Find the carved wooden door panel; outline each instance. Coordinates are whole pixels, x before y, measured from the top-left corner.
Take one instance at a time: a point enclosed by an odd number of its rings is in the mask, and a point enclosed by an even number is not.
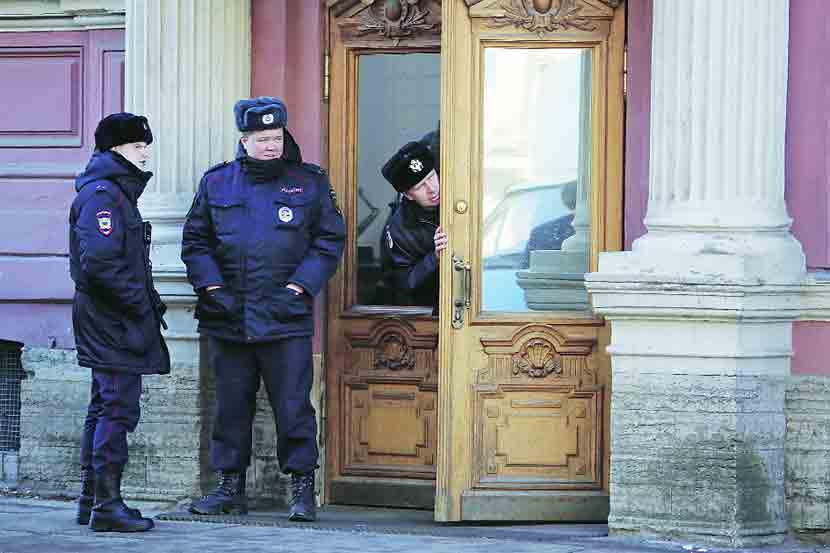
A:
[[[403,145],[436,129],[440,115],[440,2],[436,0],[394,0],[367,2],[360,0],[329,1],[328,33],[330,54],[329,145],[329,170],[348,226],[349,238],[341,269],[332,281],[328,311],[326,370],[326,502],[338,503],[433,508],[437,438],[438,343],[437,318],[432,316],[432,306],[403,305],[397,294],[383,286],[379,247],[396,192],[380,173],[381,165]]]
[[[599,252],[621,248],[621,216],[624,8],[619,0],[461,0],[443,5],[442,129],[446,137],[442,161],[442,225],[449,230],[450,253],[441,263],[441,291],[438,476],[435,514],[438,520],[607,520],[609,492],[608,460],[610,387],[610,361],[605,351],[610,330],[592,313],[583,275],[595,269]]]

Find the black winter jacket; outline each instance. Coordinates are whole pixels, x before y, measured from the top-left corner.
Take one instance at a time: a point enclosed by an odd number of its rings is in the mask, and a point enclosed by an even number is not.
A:
[[[437,314],[438,288],[438,260],[434,244],[434,235],[439,223],[439,208],[424,208],[402,196],[400,201],[394,208],[388,219],[382,238],[381,251],[384,290],[389,295],[386,303],[396,305],[417,305],[433,307],[433,313]]]
[[[165,307],[154,287],[149,257],[150,237],[150,223],[144,223],[137,207],[137,201],[152,174],[143,172],[118,154],[110,151],[94,154],[83,173],[76,180],[77,195],[70,209],[69,222],[70,273],[76,287],[73,305],[73,323],[79,365],[110,372],[138,374],[161,374],[170,372],[169,353],[159,330]]]

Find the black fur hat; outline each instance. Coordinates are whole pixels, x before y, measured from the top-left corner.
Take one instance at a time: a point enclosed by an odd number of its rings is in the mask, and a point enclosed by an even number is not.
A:
[[[98,124],[95,131],[95,149],[101,152],[106,151],[115,146],[137,142],[144,142],[150,145],[153,141],[153,136],[146,117],[124,112],[109,115],[101,120]]]
[[[287,110],[285,104],[279,99],[272,97],[262,96],[256,98],[239,100],[234,107],[236,126],[240,132],[248,132],[260,130],[283,128],[287,126]]]
[[[406,192],[426,177],[435,167],[434,157],[426,146],[419,142],[410,142],[405,145],[386,162],[381,170],[382,175],[387,179],[398,192],[402,193]]]

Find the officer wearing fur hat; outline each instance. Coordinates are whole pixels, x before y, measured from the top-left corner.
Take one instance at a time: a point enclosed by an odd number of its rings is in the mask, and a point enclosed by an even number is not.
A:
[[[182,257],[198,299],[195,315],[199,321],[199,331],[208,338],[208,359],[216,381],[217,401],[210,452],[210,464],[219,474],[219,485],[206,496],[191,503],[190,511],[201,514],[246,513],[245,474],[250,462],[252,423],[260,377],[264,380],[277,426],[277,450],[282,471],[292,476],[291,520],[315,520],[314,471],[318,464],[316,413],[309,399],[312,381],[313,300],[336,270],[344,248],[345,226],[325,172],[317,166],[302,162],[300,151],[287,129],[287,110],[282,101],[268,96],[239,101],[235,106],[236,124],[242,135],[237,159],[209,169],[203,176],[184,227]]]
[[[406,144],[388,160],[381,170],[383,175],[401,195],[400,201],[394,208],[384,229],[381,246],[381,257],[384,289],[398,294],[396,298],[388,302],[401,305],[421,305],[433,307],[433,312],[437,314],[439,254],[447,247],[448,237],[439,225],[440,187],[435,158],[423,140]]]
[[[136,204],[152,174],[144,170],[153,137],[146,118],[128,113],[117,113],[104,117],[95,130],[96,150],[83,173],[76,180],[77,195],[71,207],[69,218],[70,272],[76,288],[73,305],[73,323],[79,365],[92,368],[91,395],[81,441],[81,469],[82,491],[78,504],[77,523],[90,525],[94,531],[136,532],[152,529],[153,522],[124,504],[120,491],[122,474],[128,459],[127,434],[136,428],[140,416],[139,405],[143,375],[169,373],[170,365],[168,351],[160,332],[165,307],[154,287],[149,256],[151,225],[143,221]]]

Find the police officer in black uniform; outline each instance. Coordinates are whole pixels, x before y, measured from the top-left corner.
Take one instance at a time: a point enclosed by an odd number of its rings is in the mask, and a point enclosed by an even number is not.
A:
[[[381,171],[383,175],[402,196],[388,219],[382,238],[381,255],[384,288],[388,293],[397,294],[389,303],[400,305],[420,305],[433,307],[433,312],[437,314],[438,288],[438,270],[439,254],[447,247],[447,236],[440,227],[439,218],[440,192],[439,179],[433,154],[425,143],[429,135],[419,142],[409,142],[386,162]]]
[[[91,396],[81,442],[81,469],[82,491],[78,505],[77,522],[90,525],[94,531],[132,532],[150,530],[154,522],[125,505],[120,491],[122,473],[128,460],[126,435],[136,428],[140,416],[139,403],[143,374],[167,374],[170,370],[169,353],[160,332],[165,307],[154,287],[149,256],[151,228],[138,211],[137,201],[153,173],[144,171],[153,137],[146,118],[128,113],[115,113],[103,119],[95,130],[96,150],[83,173],[76,180],[77,195],[71,207],[69,218],[70,270],[76,289],[73,305],[73,322],[79,365],[92,368]]]
[[[211,467],[219,472],[218,488],[191,504],[190,511],[201,514],[246,513],[245,472],[250,462],[252,423],[260,377],[264,380],[277,426],[278,456],[282,472],[292,474],[291,520],[315,520],[314,471],[318,464],[316,413],[309,399],[312,382],[313,300],[336,270],[344,246],[345,225],[324,170],[302,161],[299,150],[287,130],[287,110],[282,101],[267,96],[238,102],[235,107],[236,125],[243,134],[238,158],[209,169],[203,176],[184,227],[182,257],[198,299],[196,311],[200,332],[208,337],[209,362],[216,379],[217,402],[210,454]]]

